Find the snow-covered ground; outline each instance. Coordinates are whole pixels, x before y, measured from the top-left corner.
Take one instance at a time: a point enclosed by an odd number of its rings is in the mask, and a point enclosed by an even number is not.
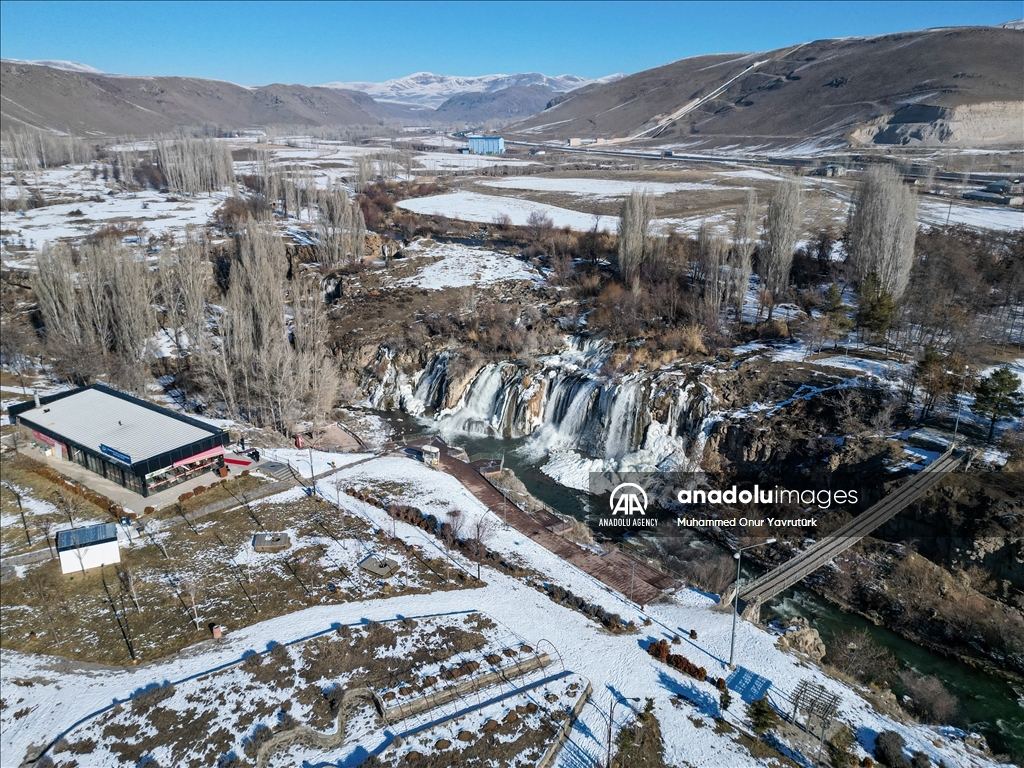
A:
[[[438,152],[428,152],[416,155],[416,160],[421,167],[428,171],[449,170],[467,170],[495,166],[527,166],[536,164],[530,161],[508,159],[503,155],[475,155]]]
[[[411,286],[432,290],[445,288],[492,284],[509,281],[542,281],[541,277],[535,269],[512,255],[483,248],[468,246],[457,243],[435,243],[425,246],[419,240],[403,250],[406,255],[430,258],[435,260],[421,267],[416,275],[399,280],[398,285]]]
[[[373,454],[345,453],[339,453],[323,451],[315,449],[294,449],[264,448],[262,452],[264,458],[289,465],[304,478],[309,479],[315,476],[319,476],[350,464],[370,458]]]
[[[1012,231],[1024,228],[1024,210],[1007,206],[994,206],[978,204],[969,204],[953,199],[952,204],[947,200],[921,199],[919,203],[918,219],[921,224],[939,226],[963,224],[973,228],[1003,231]]]
[[[547,192],[563,192],[582,197],[600,200],[620,198],[628,196],[635,190],[654,196],[659,196],[684,191],[700,191],[718,189],[714,184],[690,182],[643,182],[590,178],[553,178],[522,176],[496,180],[486,180],[479,183],[483,185],[497,188]]]
[[[651,640],[681,636],[679,651],[714,677],[727,677],[737,699],[748,701],[764,692],[781,708],[800,680],[817,683],[839,696],[839,716],[851,725],[863,748],[870,749],[878,731],[897,730],[906,738],[908,749],[924,751],[934,761],[970,768],[992,764],[964,746],[952,732],[921,725],[897,723],[873,711],[857,693],[775,646],[776,636],[742,621],[736,632],[737,671],[727,669],[731,615],[713,610],[714,598],[688,589],[643,611],[512,528],[508,530],[453,478],[407,458],[385,457],[342,470],[325,482],[374,489],[391,500],[407,502],[441,517],[457,507],[470,530],[481,517],[495,526],[487,546],[523,563],[584,598],[639,624],[640,634],[611,635],[581,613],[555,604],[527,582],[485,569],[486,587],[313,607],[232,632],[222,641],[209,641],[175,657],[126,670],[86,669],[62,661],[4,650],[0,656],[7,706],[1,711],[3,752],[19,762],[30,745],[46,742],[153,682],[180,681],[241,660],[246,651],[267,649],[269,642],[289,643],[341,624],[479,610],[515,636],[552,642],[566,668],[590,680],[596,693],[575,725],[557,764],[563,768],[590,765],[604,756],[609,696],[652,697],[662,726],[668,762],[706,768],[737,768],[760,765],[739,743],[709,726],[718,712],[718,696],[712,685],[681,675],[647,655],[644,649]],[[436,539],[419,529],[393,520],[382,511],[343,495],[341,506],[427,551],[440,552]],[[349,761],[381,746],[381,733],[373,729],[332,751],[302,753],[312,763]],[[616,727],[625,725],[632,716],[627,705],[616,709]],[[274,765],[297,765],[294,751],[275,759]],[[737,701],[726,715],[735,724],[743,706]],[[79,767],[91,766],[87,755],[78,755]]]
[[[493,223],[507,216],[513,225],[525,227],[531,214],[537,212],[549,216],[556,228],[568,227],[578,231],[591,231],[597,226],[601,231],[616,232],[618,225],[618,217],[608,216],[596,216],[555,206],[510,197],[486,195],[472,192],[462,191],[453,193],[399,201],[396,206],[416,213],[453,218],[467,221]]]
[[[4,212],[1,218],[6,240],[38,249],[48,242],[68,238],[81,238],[105,226],[122,223],[140,223],[148,234],[159,236],[169,233],[181,234],[188,225],[204,226],[231,191],[228,190],[212,195],[173,199],[152,190],[111,195],[99,194],[87,166],[72,167],[37,172],[39,188],[48,196],[82,196],[72,202],[45,206],[22,212]],[[12,188],[7,186],[4,193],[10,197]]]

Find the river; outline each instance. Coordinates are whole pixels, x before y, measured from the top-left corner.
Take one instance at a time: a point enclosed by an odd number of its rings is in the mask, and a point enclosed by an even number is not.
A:
[[[972,729],[983,734],[994,752],[1007,753],[1024,766],[1024,688],[1017,690],[1006,681],[971,666],[935,653],[857,615],[839,609],[810,591],[795,587],[766,605],[765,617],[805,617],[818,629],[827,648],[837,635],[852,630],[866,629],[875,641],[889,650],[907,666],[922,674],[935,676],[958,698],[962,715]],[[583,520],[589,515],[590,502],[587,494],[560,485],[540,471],[540,463],[521,450],[527,438],[505,439],[460,433],[448,442],[463,448],[472,457],[504,458],[505,466],[512,470],[534,496],[560,512]],[[436,433],[436,425],[428,419],[414,418],[400,412],[375,412],[387,421],[398,435],[408,438]]]

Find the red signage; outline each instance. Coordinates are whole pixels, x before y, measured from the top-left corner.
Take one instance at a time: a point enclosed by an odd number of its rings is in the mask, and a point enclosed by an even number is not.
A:
[[[32,430],[34,437],[43,442],[51,446],[56,446],[56,441],[52,438],[41,433],[35,430]]]

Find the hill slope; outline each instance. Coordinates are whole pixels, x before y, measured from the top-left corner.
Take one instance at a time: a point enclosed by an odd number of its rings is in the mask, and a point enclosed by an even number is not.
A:
[[[574,136],[611,139],[635,136],[648,143],[698,147],[741,145],[791,146],[809,140],[820,146],[850,143],[912,143],[1019,147],[1024,140],[1024,78],[1020,77],[1024,48],[1024,31],[991,27],[940,29],[867,38],[823,40],[766,53],[700,56],[676,62],[567,95],[560,103],[516,126],[514,130],[537,139],[560,139]]]
[[[376,123],[386,113],[366,94],[339,89],[276,84],[252,89],[221,81],[175,77],[131,77],[106,75],[4,60],[0,65],[0,88],[4,94],[0,106],[0,127],[5,130],[22,125],[79,133],[126,134],[140,135],[172,130],[179,125],[211,124],[231,129],[271,124],[327,125]]]
[[[557,93],[553,89],[540,85],[510,87],[488,93],[470,93],[460,94],[449,99],[439,106],[432,115],[433,119],[451,122],[462,121],[477,123],[493,119],[523,118],[540,113]]]

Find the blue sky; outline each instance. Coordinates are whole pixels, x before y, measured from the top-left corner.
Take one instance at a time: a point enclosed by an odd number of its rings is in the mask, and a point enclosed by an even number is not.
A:
[[[815,39],[896,32],[937,26],[998,24],[1024,16],[1020,0],[1009,2],[607,2],[537,3],[413,2],[278,3],[212,2],[0,2],[0,52],[4,57],[81,61],[108,72],[137,75],[177,75],[223,79],[251,86],[275,82],[313,84],[335,81],[379,81],[422,71],[459,75],[537,71],[552,75],[570,73],[586,77],[635,72],[692,55],[723,52],[766,50]]]

